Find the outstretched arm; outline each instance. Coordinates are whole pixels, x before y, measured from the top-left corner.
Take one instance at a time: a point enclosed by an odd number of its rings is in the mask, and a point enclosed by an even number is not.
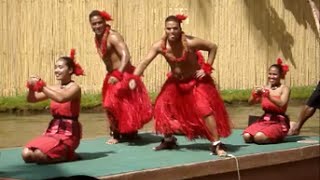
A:
[[[143,61],[138,65],[134,72],[134,76],[135,75],[139,76],[143,74],[144,71],[147,67],[155,58],[159,53],[160,51],[159,52],[160,46],[161,48],[160,42],[155,42],[157,43],[153,44],[147,55]]]
[[[155,58],[159,53],[160,52],[159,50],[161,46],[160,42],[156,42],[158,43],[153,44],[147,55],[143,61],[138,65],[133,74],[135,76],[140,76],[142,75],[144,71],[147,67]],[[132,90],[136,88],[136,81],[133,79],[132,78],[129,82],[129,88],[132,89]]]

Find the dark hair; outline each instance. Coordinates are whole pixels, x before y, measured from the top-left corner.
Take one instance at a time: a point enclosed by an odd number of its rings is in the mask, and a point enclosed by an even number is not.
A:
[[[89,15],[89,21],[90,21],[92,17],[97,16],[101,16],[101,15],[99,10],[93,10]]]
[[[71,60],[71,58],[67,56],[62,56],[64,57],[60,57],[59,60],[63,60],[68,68],[70,69],[71,67],[74,71],[75,67],[75,64],[73,60],[72,58]]]
[[[169,16],[165,19],[165,23],[169,21],[173,21],[178,23],[180,28],[181,26],[181,22],[176,16],[172,15]]]
[[[277,64],[273,64],[269,67],[269,71],[272,67],[276,67],[274,68],[278,69],[279,74],[282,76],[283,76],[283,70],[281,65]]]

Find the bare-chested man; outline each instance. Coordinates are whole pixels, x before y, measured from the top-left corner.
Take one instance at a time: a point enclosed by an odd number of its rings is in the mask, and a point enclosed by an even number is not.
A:
[[[225,137],[231,135],[231,130],[227,113],[223,102],[218,92],[215,87],[213,80],[210,76],[217,49],[216,45],[208,41],[187,35],[185,35],[181,28],[181,23],[187,17],[183,15],[178,15],[174,16],[168,16],[165,21],[165,36],[160,40],[154,43],[146,57],[136,69],[133,75],[141,75],[146,68],[158,54],[163,55],[171,68],[171,72],[168,74],[168,78],[163,86],[161,91],[156,100],[154,113],[156,133],[164,134],[164,138],[159,146],[154,148],[155,150],[170,149],[177,147],[176,138],[172,135],[177,132],[182,133],[190,139],[199,138],[205,138],[212,142],[211,149],[212,153],[222,156],[226,155],[223,145],[220,141],[220,137]],[[199,50],[208,51],[208,59],[206,63]],[[136,80],[130,80],[129,86],[133,90],[136,86]]]
[[[140,129],[143,125],[151,120],[152,116],[152,106],[145,87],[141,80],[139,78],[135,78],[138,83],[138,88],[133,91],[128,88],[129,79],[133,78],[132,74],[135,68],[130,61],[130,54],[127,46],[122,36],[117,32],[111,29],[111,26],[105,22],[112,20],[110,15],[104,11],[93,10],[89,15],[89,19],[92,29],[95,34],[95,41],[98,53],[102,59],[106,67],[107,73],[103,84],[102,95],[102,102],[103,106],[106,110],[108,121],[109,119],[111,134],[112,138],[105,143],[112,144],[118,143],[122,139],[131,139],[136,137],[138,129]]]

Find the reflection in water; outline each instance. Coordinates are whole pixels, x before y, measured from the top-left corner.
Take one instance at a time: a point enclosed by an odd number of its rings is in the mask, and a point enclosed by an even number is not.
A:
[[[31,139],[41,134],[46,128],[51,118],[50,113],[43,113],[45,114],[40,114],[19,116],[11,114],[0,114],[0,148],[7,147],[13,147],[22,146]],[[102,111],[98,113],[80,113],[80,121],[83,126],[83,138],[92,138],[100,136],[109,136],[109,130],[108,125],[105,120],[105,115]],[[230,116],[234,123],[234,127],[243,129],[247,126],[248,120],[248,115],[260,115],[263,113],[259,105],[252,106],[248,106],[241,104],[243,105],[228,105],[227,108]],[[319,136],[319,132],[320,114],[319,109],[312,118],[310,118],[304,126],[301,132],[301,135],[306,135]],[[290,105],[287,112],[291,119],[291,120],[295,121],[301,108],[301,105]],[[153,126],[153,122],[149,122],[141,131],[152,131]]]

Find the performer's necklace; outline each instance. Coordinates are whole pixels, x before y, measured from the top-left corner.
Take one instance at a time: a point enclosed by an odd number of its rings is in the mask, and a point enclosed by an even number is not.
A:
[[[74,81],[72,80],[68,81],[67,83],[63,83],[60,85],[60,89],[64,89],[66,86],[72,82]]]
[[[281,86],[281,84],[278,85],[272,86],[271,85],[271,89],[274,90],[275,90]]]
[[[103,59],[106,54],[107,48],[107,39],[109,34],[110,28],[110,26],[107,26],[103,35],[101,39],[98,39],[96,36],[95,39],[96,46],[98,53],[102,59]]]

